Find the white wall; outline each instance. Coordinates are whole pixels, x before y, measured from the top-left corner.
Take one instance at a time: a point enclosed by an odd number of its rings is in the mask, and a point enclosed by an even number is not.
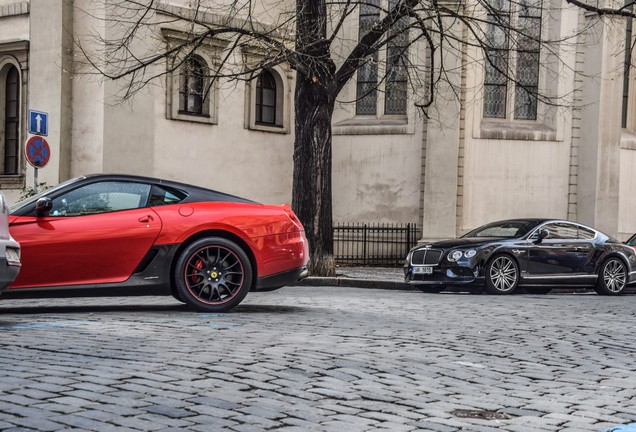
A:
[[[4,17],[0,19],[0,41],[29,40],[29,15],[20,15],[18,16],[14,16]]]
[[[155,131],[154,142],[154,175],[193,183],[263,202],[278,203],[291,203],[293,148],[293,134],[284,134],[253,131],[244,128],[245,107],[244,102],[244,83],[240,83],[235,86],[226,87],[220,92],[218,125],[213,125],[171,120],[165,118],[164,98],[157,96],[154,114]]]
[[[167,119],[167,77],[162,77],[135,95],[134,99],[123,103],[118,99],[124,84],[82,75],[74,79],[73,176],[95,172],[113,172],[153,176],[196,184],[263,202],[291,203],[293,138],[291,133],[271,133],[246,129],[245,82],[222,84],[217,102],[218,124],[211,124]],[[105,29],[103,20],[93,18],[81,12],[75,12],[75,31],[80,34],[112,32],[116,30]],[[83,8],[90,9],[92,14],[99,13],[88,0],[81,0]],[[145,41],[155,40],[164,44],[160,34],[146,36]],[[292,81],[287,83],[287,103],[291,103]],[[148,72],[165,72],[166,65],[160,64]],[[293,125],[293,113],[288,111],[289,121]]]
[[[504,140],[470,140],[465,145],[464,197],[464,215],[460,229],[461,233],[491,221],[519,217],[544,217],[567,218],[569,153],[569,145],[563,142],[510,141]]]
[[[416,223],[420,224],[419,215],[421,159],[421,129],[418,134],[404,135],[351,135],[334,137],[333,156],[333,196],[334,222],[385,222]]]
[[[620,240],[625,240],[636,232],[636,148],[629,149],[623,148],[620,155],[620,177],[618,223],[618,236]]]

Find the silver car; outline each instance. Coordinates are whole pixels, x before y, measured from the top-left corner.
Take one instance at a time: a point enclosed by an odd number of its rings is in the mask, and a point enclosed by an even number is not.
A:
[[[10,235],[8,222],[9,210],[4,197],[0,192],[0,292],[2,292],[6,287],[12,283],[18,274],[21,266],[20,257],[20,245]]]

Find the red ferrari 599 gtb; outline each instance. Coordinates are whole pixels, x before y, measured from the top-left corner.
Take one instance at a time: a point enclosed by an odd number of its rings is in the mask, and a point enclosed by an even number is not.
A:
[[[303,227],[289,207],[259,204],[242,198],[191,185],[152,178],[124,175],[91,175],[72,179],[13,206],[10,215],[10,232],[22,247],[22,271],[1,297],[77,295],[115,295],[170,294],[199,311],[225,312],[238,305],[249,291],[268,291],[292,284],[307,276],[308,246]]]

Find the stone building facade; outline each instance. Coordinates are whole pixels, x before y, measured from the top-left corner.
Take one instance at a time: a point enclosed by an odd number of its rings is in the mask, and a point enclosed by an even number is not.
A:
[[[413,96],[397,73],[391,85],[372,95],[361,93],[377,71],[366,69],[358,73],[342,93],[333,118],[333,162],[334,218],[335,222],[369,222],[418,223],[424,239],[454,237],[484,223],[505,218],[538,216],[569,219],[587,223],[623,240],[636,231],[636,113],[634,76],[625,65],[624,45],[632,36],[625,18],[615,19],[612,25],[597,23],[580,11],[554,0],[554,14],[507,12],[543,34],[564,35],[592,26],[592,30],[549,52],[538,47],[534,56],[510,55],[524,84],[549,95],[564,95],[559,105],[523,100],[516,83],[504,80],[475,59],[483,54],[468,45],[444,60],[449,79],[436,88],[437,98],[425,117],[413,103]],[[52,185],[74,176],[99,172],[117,172],[155,176],[193,183],[264,202],[281,203],[291,202],[294,72],[281,64],[247,82],[220,83],[203,99],[196,97],[197,80],[184,81],[180,73],[168,74],[123,104],[116,101],[122,85],[77,71],[76,63],[79,53],[72,37],[95,32],[104,35],[113,30],[90,12],[94,2],[87,0],[0,0],[0,182],[3,193],[14,202],[24,188],[34,186],[34,171],[24,157],[29,109],[48,113],[49,165],[38,170],[38,181]],[[188,63],[195,79],[214,66],[225,41],[211,41]],[[362,13],[345,26],[343,40],[355,40],[372,15]],[[179,38],[179,28],[164,27],[155,36],[168,45]],[[165,2],[166,7],[183,9],[186,2]],[[465,36],[466,29],[454,24],[458,38]],[[380,56],[392,56],[389,46]],[[259,55],[248,50],[242,55]]]

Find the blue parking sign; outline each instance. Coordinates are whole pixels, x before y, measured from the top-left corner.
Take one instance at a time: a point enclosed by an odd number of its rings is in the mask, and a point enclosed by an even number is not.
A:
[[[29,133],[33,135],[46,136],[48,135],[48,113],[33,110],[29,110]]]

